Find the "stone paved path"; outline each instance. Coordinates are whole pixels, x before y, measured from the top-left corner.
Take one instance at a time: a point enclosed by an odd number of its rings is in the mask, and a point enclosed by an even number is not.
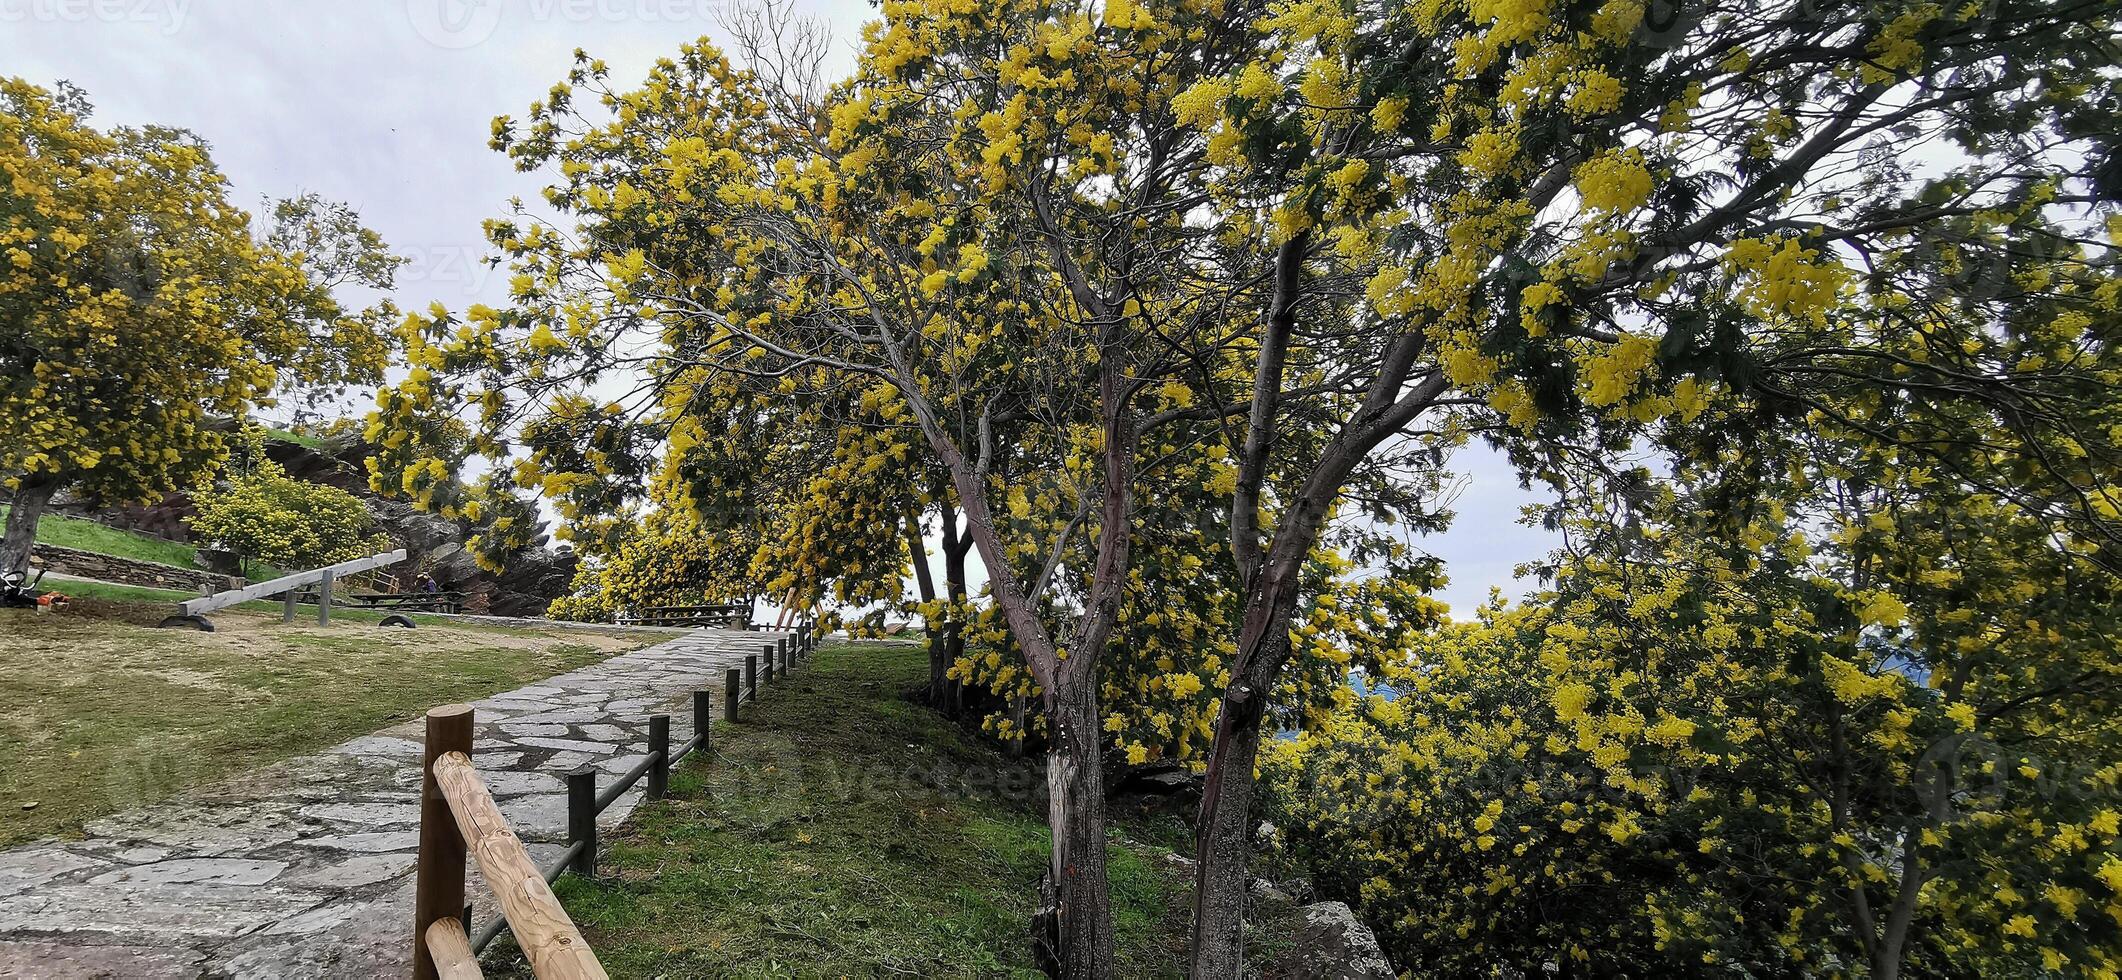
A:
[[[90,822],[82,840],[44,841],[0,853],[0,977],[227,978],[395,977],[408,970],[422,721],[416,720],[159,804]],[[615,776],[637,764],[646,752],[648,715],[670,713],[674,745],[691,737],[690,691],[714,690],[719,712],[724,671],[780,634],[700,629],[679,638],[478,702],[474,762],[540,865],[560,854],[566,830],[563,774],[587,762]],[[642,792],[638,786],[604,813],[601,823],[623,821]],[[471,893],[486,895],[474,872]]]

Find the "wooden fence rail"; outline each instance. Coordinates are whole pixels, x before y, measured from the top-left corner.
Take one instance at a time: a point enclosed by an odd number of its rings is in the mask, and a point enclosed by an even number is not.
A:
[[[647,798],[660,799],[667,790],[669,769],[691,753],[711,748],[712,695],[696,690],[692,702],[694,734],[678,747],[669,743],[669,715],[651,715],[649,752],[642,762],[599,792],[595,767],[585,766],[567,774],[569,847],[547,868],[535,865],[472,764],[473,708],[460,704],[439,707],[428,712],[415,899],[414,974],[420,980],[481,978],[477,957],[504,929],[514,932],[536,978],[606,978],[606,973],[549,886],[564,872],[594,875],[598,840],[596,817],[645,777]],[[467,931],[472,909],[465,901],[466,856],[475,861],[503,911],[474,936]],[[808,658],[817,645],[813,629],[807,622],[789,639],[767,649],[769,665],[778,653],[785,675],[794,661]],[[730,696],[724,718],[735,721],[737,703],[757,701],[755,686],[742,697]],[[737,694],[735,669],[726,678],[729,695]]]

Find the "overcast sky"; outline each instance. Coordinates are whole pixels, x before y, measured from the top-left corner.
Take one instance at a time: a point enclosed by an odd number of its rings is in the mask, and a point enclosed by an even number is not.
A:
[[[510,196],[534,197],[541,185],[534,175],[520,175],[486,145],[493,116],[522,112],[564,75],[578,46],[612,64],[615,84],[639,79],[654,59],[701,35],[718,35],[723,0],[0,0],[0,72],[48,86],[63,78],[88,90],[100,125],[159,123],[191,129],[207,140],[243,203],[310,192],[349,203],[410,263],[400,274],[397,300],[403,308],[506,302],[506,278],[482,267],[481,220],[502,213]],[[1447,560],[1453,581],[1442,597],[1465,615],[1496,585],[1514,597],[1527,587],[1511,580],[1512,567],[1547,550],[1549,538],[1515,523],[1526,501],[1507,465],[1481,449],[1468,449],[1452,465],[1468,477],[1452,531],[1422,543]],[[796,12],[830,22],[843,64],[851,63],[860,24],[874,13],[863,0],[793,0]]]

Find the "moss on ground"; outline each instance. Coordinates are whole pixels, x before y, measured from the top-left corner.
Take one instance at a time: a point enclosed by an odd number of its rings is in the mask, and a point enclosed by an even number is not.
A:
[[[860,645],[828,648],[786,682],[772,685],[738,725],[717,725],[714,757],[691,760],[674,774],[670,798],[638,809],[626,827],[608,836],[598,880],[563,877],[556,888],[613,976],[665,977],[904,976],[939,977],[1038,976],[1029,949],[1029,916],[1050,843],[1033,763],[1009,759],[901,694],[925,678],[923,654],[909,646]],[[1190,902],[1190,875],[1167,848],[1138,842],[1184,835],[1173,818],[1135,814],[1118,821],[1109,855],[1120,963],[1126,976],[1181,976]],[[529,976],[518,954],[503,938],[488,955],[489,976]],[[1288,928],[1279,915],[1261,933],[1272,938]]]

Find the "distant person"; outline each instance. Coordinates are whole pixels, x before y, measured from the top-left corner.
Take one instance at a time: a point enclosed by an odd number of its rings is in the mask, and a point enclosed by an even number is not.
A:
[[[417,590],[422,593],[432,594],[440,591],[438,584],[431,574],[424,573],[419,576],[416,585]]]

